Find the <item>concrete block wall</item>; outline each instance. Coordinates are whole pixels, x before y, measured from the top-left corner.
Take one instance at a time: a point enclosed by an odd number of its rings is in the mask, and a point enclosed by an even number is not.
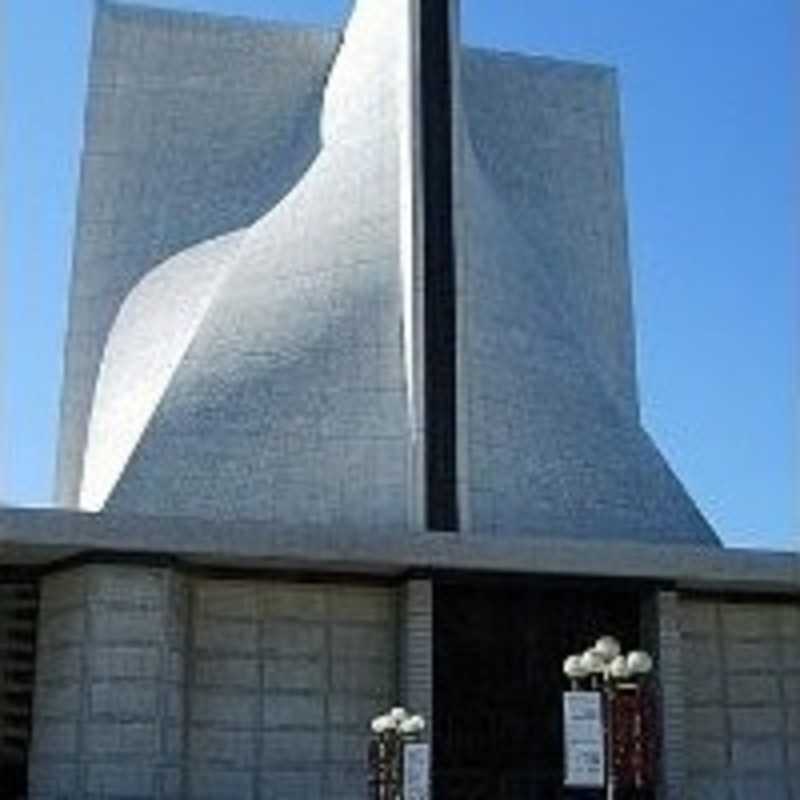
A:
[[[684,800],[687,773],[686,732],[686,711],[684,699],[684,680],[680,625],[680,599],[676,591],[657,591],[645,599],[642,610],[643,644],[655,656],[659,694],[658,708],[661,719],[660,744],[660,800]]]
[[[707,800],[750,800],[759,796],[776,800],[800,800],[800,602],[742,602],[682,598],[680,605],[680,625],[682,649],[688,779],[686,797]]]
[[[415,579],[409,581],[402,587],[400,595],[401,610],[400,617],[400,685],[402,702],[412,711],[423,716],[430,732],[433,720],[433,584],[430,579]]]
[[[37,800],[158,798],[264,800],[349,800],[366,796],[366,753],[369,719],[397,701],[397,593],[394,588],[370,585],[290,583],[271,580],[225,580],[184,576],[171,569],[141,566],[87,565],[44,577],[38,638],[39,658],[34,704],[34,732],[31,757],[31,797]]]
[[[358,798],[366,795],[365,765],[369,720],[396,699],[396,602],[394,589],[380,587],[247,581],[197,580],[193,587],[192,630],[189,675],[188,763],[191,778],[186,796],[195,800],[226,798],[269,800]]]
[[[81,567],[50,576],[42,581],[32,744],[30,758],[31,798],[92,798],[135,797],[169,798],[181,796],[183,660],[186,602],[185,581],[168,569],[97,566]]]

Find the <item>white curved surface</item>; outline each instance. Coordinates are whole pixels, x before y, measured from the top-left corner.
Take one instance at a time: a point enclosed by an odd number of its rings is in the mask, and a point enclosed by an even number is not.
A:
[[[234,261],[242,234],[237,232],[204,243],[179,254],[145,276],[122,305],[106,344],[97,380],[85,451],[80,501],[81,508],[92,511],[101,509],[121,475],[192,340],[227,270]]]
[[[416,528],[422,488],[415,403],[421,372],[413,359],[424,350],[415,307],[422,287],[412,265],[410,170],[414,169],[408,39],[406,0],[359,0],[347,29],[319,110],[322,148],[289,192],[245,230],[187,251],[165,263],[135,289],[114,324],[97,385],[83,480],[82,503],[116,510],[222,517],[252,517],[278,527],[407,531]],[[638,422],[629,285],[613,86],[602,69],[465,51],[463,96],[456,123],[467,127],[466,145],[456,164],[458,216],[459,485],[466,534],[538,535],[713,543],[713,534]],[[563,102],[536,113],[506,103],[505,116],[485,96],[506,98],[509,86]],[[181,308],[165,306],[164,294],[182,298]],[[552,152],[529,142],[563,142]],[[581,129],[586,114],[596,122]]]

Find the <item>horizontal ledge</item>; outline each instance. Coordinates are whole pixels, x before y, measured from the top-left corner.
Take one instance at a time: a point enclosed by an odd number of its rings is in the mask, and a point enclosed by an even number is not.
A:
[[[277,528],[264,521],[81,512],[75,510],[0,508],[0,568],[47,569],[62,560],[87,555],[124,559],[132,557],[191,566],[226,569],[355,573],[380,576],[401,576],[410,572],[450,571],[611,578],[671,583],[687,591],[730,591],[800,595],[800,554],[686,545],[637,543],[613,538],[581,539],[541,535],[503,537],[415,531],[360,530],[327,528]]]

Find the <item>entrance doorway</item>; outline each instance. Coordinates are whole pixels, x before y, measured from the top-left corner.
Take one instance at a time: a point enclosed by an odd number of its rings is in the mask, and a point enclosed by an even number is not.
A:
[[[512,577],[482,580],[457,578],[434,581],[434,798],[440,800],[552,800],[562,797],[563,763],[562,691],[566,688],[561,666],[567,654],[582,651],[601,635],[609,632],[619,638],[626,651],[640,645],[640,608],[643,589],[613,583],[563,580],[555,581]]]

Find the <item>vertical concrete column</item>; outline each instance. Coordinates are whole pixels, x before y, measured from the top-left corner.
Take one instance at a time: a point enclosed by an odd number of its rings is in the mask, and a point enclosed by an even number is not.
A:
[[[678,593],[674,591],[656,591],[645,599],[642,616],[644,645],[655,655],[657,674],[660,690],[661,738],[661,771],[659,797],[663,800],[681,800],[684,796],[687,779],[684,687]]]
[[[183,795],[182,777],[184,730],[184,662],[186,619],[186,596],[182,578],[169,568],[134,565],[89,564],[43,578],[38,635],[38,660],[34,704],[34,724],[30,771],[32,799],[47,800],[54,798],[179,798]]]
[[[429,741],[433,725],[433,587],[431,579],[411,579],[400,590],[400,688],[402,701],[406,707],[424,716],[428,727]]]

